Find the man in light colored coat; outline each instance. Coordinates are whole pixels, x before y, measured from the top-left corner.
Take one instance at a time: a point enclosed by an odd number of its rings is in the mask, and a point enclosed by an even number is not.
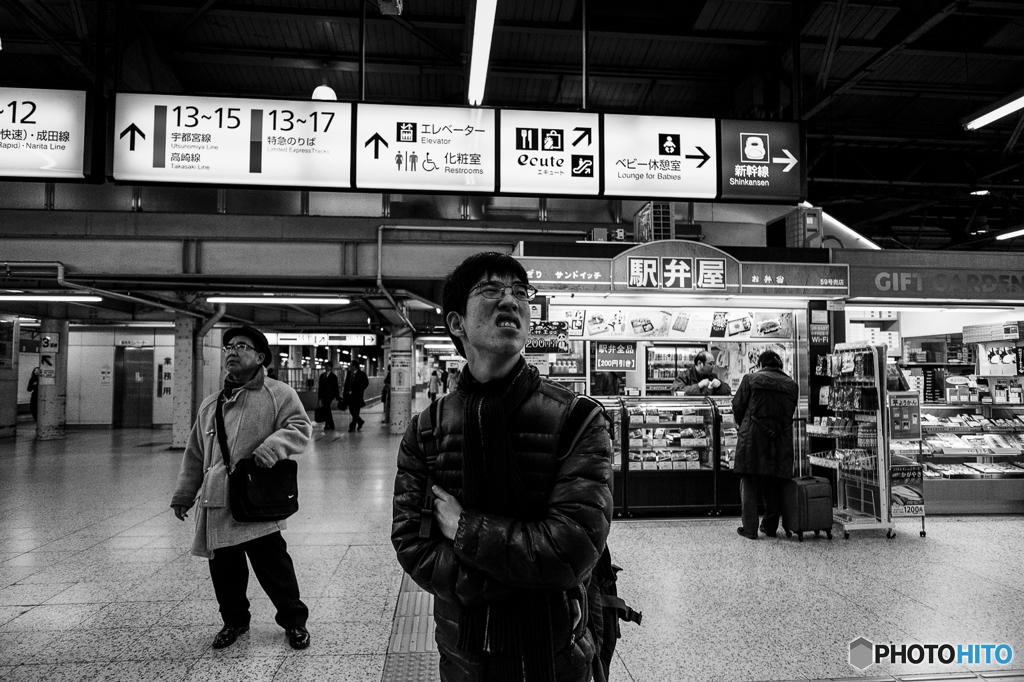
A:
[[[290,646],[297,649],[309,647],[310,637],[305,626],[309,611],[300,598],[294,567],[281,532],[286,526],[285,521],[237,522],[231,514],[228,491],[230,473],[219,445],[216,412],[221,408],[231,469],[242,459],[253,458],[259,467],[271,467],[278,461],[304,452],[313,429],[296,392],[287,384],[265,377],[264,367],[272,361],[266,336],[249,326],[228,330],[223,336],[224,366],[227,373],[224,390],[207,397],[201,405],[186,448],[171,505],[177,518],[184,520],[194,503],[199,500],[192,553],[209,559],[209,567],[224,626],[213,641],[213,648],[227,647],[249,629],[250,615],[246,589],[248,580],[247,555],[257,578],[277,609],[276,620],[286,631]]]

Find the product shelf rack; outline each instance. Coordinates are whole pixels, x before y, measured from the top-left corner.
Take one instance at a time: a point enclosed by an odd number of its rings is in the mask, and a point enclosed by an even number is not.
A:
[[[865,424],[874,423],[875,429],[852,434],[835,434],[837,469],[837,507],[834,511],[834,521],[847,539],[852,531],[885,530],[888,538],[895,537],[895,525],[891,517],[889,481],[890,458],[888,424],[886,417],[886,346],[858,343],[836,344],[829,366],[832,383],[830,391],[830,406],[835,414]],[[866,420],[858,415],[874,415],[874,420]]]

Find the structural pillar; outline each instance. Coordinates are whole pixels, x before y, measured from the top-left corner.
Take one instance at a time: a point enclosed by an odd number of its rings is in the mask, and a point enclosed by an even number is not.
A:
[[[193,339],[196,332],[197,318],[178,312],[175,316],[174,356],[175,370],[173,376],[172,401],[172,439],[171,448],[184,449],[187,444],[193,422],[194,407],[193,400],[195,382],[197,378],[194,372],[194,346]]]
[[[397,435],[403,435],[411,420],[412,412],[412,387],[414,379],[414,368],[412,362],[413,338],[411,329],[401,328],[394,331],[392,336],[390,357],[391,363],[390,422],[390,433]]]
[[[0,438],[15,437],[17,420],[17,407],[19,387],[19,351],[20,341],[19,318],[15,316],[0,315]]]
[[[43,349],[40,355],[40,373],[38,393],[38,403],[37,440],[56,440],[65,438],[67,389],[68,325],[67,319],[56,319],[48,317],[41,320],[41,339],[43,343]],[[56,349],[52,352],[46,352],[47,338],[49,347]]]

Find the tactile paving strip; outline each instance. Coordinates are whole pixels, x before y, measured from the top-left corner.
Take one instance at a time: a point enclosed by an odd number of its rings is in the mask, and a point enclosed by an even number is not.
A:
[[[433,682],[438,678],[438,656],[434,639],[433,596],[421,589],[409,576],[405,575],[402,582],[391,635],[382,682]]]
[[[434,653],[418,653],[392,654],[388,653],[381,682],[436,682],[438,675],[438,655]]]

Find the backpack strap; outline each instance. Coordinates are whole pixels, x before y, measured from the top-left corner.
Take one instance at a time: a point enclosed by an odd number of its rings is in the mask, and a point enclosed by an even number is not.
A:
[[[584,429],[596,416],[604,411],[603,405],[591,397],[583,395],[579,395],[574,398],[560,435],[557,451],[559,458],[566,457],[582,436]]]
[[[418,429],[417,438],[420,448],[424,455],[428,471],[420,520],[419,538],[429,538],[431,533],[434,519],[433,506],[435,495],[432,490],[434,483],[432,473],[438,457],[438,435],[436,431],[444,395],[432,401],[428,408],[422,411],[418,417]]]
[[[621,598],[608,594],[602,594],[601,597],[602,606],[607,609],[613,609],[619,619],[635,623],[641,625],[643,613],[636,610],[631,607]]]

